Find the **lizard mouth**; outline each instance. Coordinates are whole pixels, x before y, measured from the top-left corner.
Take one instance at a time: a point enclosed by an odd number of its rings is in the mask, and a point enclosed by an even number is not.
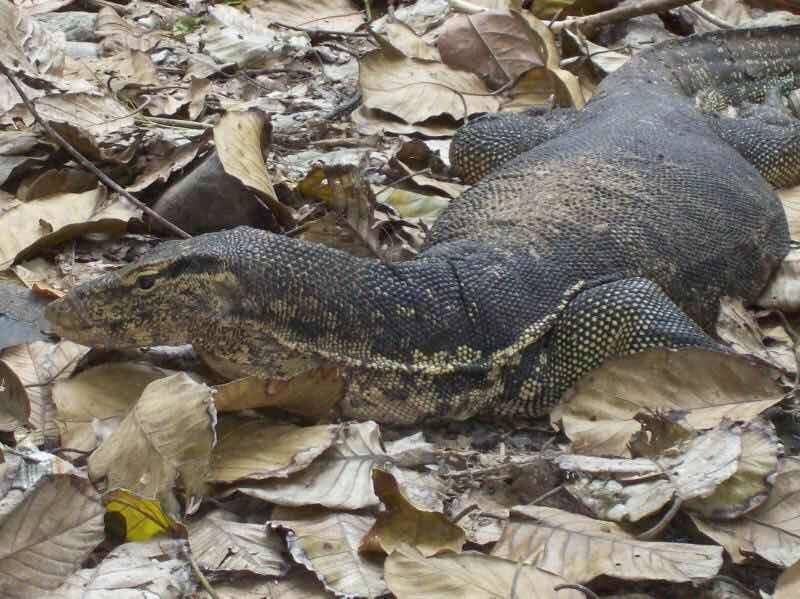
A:
[[[63,297],[48,304],[45,308],[45,316],[51,326],[51,332],[59,336],[81,344],[101,348],[110,346],[107,333],[103,333],[86,318],[80,302],[72,292]]]

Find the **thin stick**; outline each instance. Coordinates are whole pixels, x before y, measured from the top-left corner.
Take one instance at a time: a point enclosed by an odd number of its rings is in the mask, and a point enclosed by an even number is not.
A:
[[[305,28],[286,24],[280,22],[274,21],[273,24],[287,29],[304,32],[309,34],[326,35],[334,35],[346,37],[362,37],[364,38],[371,37],[371,33],[361,32],[345,32],[332,30],[316,29]]]
[[[663,12],[692,3],[697,0],[642,0],[634,4],[616,7],[606,11],[583,17],[569,18],[563,21],[552,23],[551,30],[558,32],[566,28],[585,28],[616,23],[628,20],[634,17]]]
[[[220,599],[220,596],[216,592],[200,569],[190,549],[186,554],[192,570],[203,588],[209,594],[212,599]]]
[[[92,173],[103,183],[130,201],[153,219],[167,228],[180,237],[190,239],[190,235],[161,216],[125,190],[82,155],[41,117],[30,99],[25,93],[16,79],[4,63],[0,60],[0,72],[7,77],[20,96],[37,123],[41,126],[50,137],[54,140],[80,164]]]
[[[733,25],[702,7],[701,7],[699,3],[690,5],[687,8],[698,16],[721,29],[732,29]]]

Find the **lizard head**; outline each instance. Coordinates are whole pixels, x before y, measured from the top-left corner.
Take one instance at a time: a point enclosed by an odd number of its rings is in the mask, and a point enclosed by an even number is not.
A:
[[[81,285],[62,298],[48,305],[45,313],[55,334],[83,344],[107,348],[120,348],[189,343],[200,332],[229,311],[238,286],[230,270],[225,268],[225,260],[215,248],[200,236],[189,240],[166,242],[138,262],[124,267]]]

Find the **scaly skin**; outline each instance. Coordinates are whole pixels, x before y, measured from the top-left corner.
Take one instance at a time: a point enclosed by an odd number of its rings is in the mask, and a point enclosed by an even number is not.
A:
[[[561,130],[489,175],[450,206],[436,223],[419,258],[398,265],[351,256],[327,247],[245,228],[167,243],[144,260],[82,286],[47,309],[58,333],[83,343],[113,347],[190,343],[219,362],[262,376],[292,377],[320,360],[340,366],[349,384],[343,407],[348,414],[392,423],[466,418],[476,414],[533,416],[547,411],[578,378],[607,359],[655,347],[723,349],[708,335],[723,294],[754,301],[789,248],[789,233],[782,206],[765,179],[695,107],[757,98],[776,83],[800,78],[800,26],[719,33],[669,43],[643,53],[605,81],[595,98]]]

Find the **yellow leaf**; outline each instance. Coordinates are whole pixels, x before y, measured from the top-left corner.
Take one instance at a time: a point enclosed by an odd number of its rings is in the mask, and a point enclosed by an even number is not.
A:
[[[117,514],[125,524],[125,540],[130,542],[135,541],[145,541],[159,534],[184,537],[183,526],[165,513],[157,500],[147,499],[140,497],[129,491],[122,489],[116,489],[105,494],[103,498],[104,504],[109,514]]]

